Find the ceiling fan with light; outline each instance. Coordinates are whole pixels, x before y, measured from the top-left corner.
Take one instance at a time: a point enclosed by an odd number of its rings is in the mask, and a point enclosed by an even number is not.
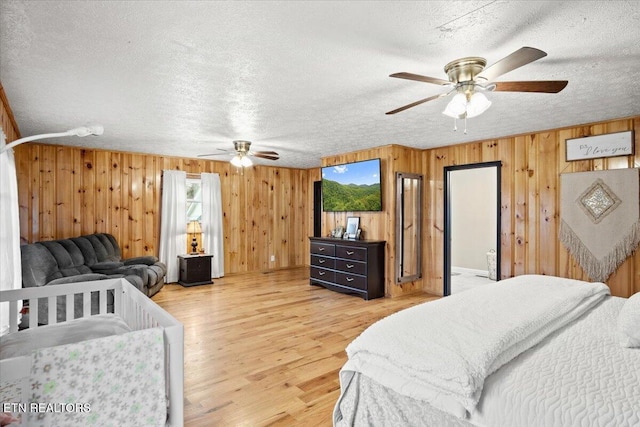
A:
[[[546,56],[546,52],[530,47],[522,47],[501,60],[486,68],[486,59],[479,57],[466,57],[449,62],[444,68],[449,80],[441,79],[404,72],[391,74],[390,77],[406,79],[435,84],[451,88],[448,92],[428,97],[388,112],[387,115],[395,114],[418,105],[456,93],[446,107],[442,114],[458,119],[466,119],[480,115],[490,107],[491,103],[482,92],[524,92],[557,93],[563,90],[569,82],[565,80],[551,81],[520,81],[498,82],[493,81],[498,77]]]
[[[198,157],[206,157],[229,154],[234,155],[230,162],[234,166],[239,168],[252,166],[254,164],[249,157],[251,156],[271,160],[279,160],[279,154],[274,151],[252,151],[250,148],[252,143],[250,141],[240,140],[233,141],[235,151],[231,151],[220,149],[221,153],[215,153],[198,155]]]

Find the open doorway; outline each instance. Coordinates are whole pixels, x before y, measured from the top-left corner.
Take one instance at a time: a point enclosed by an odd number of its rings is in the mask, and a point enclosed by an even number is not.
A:
[[[486,162],[473,164],[444,167],[445,192],[444,267],[444,296],[456,293],[498,280],[500,276],[500,201],[501,162]]]

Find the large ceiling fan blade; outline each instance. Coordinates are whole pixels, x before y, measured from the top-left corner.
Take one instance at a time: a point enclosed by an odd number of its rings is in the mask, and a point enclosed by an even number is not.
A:
[[[441,85],[449,85],[453,84],[449,81],[441,79],[425,76],[404,72],[395,73],[390,75],[390,77],[400,78],[405,79],[430,83]]]
[[[253,151],[250,153],[255,154],[257,153],[262,154],[271,155],[275,156],[279,156],[279,154],[277,152],[273,151]]]
[[[559,81],[524,81],[502,82],[495,82],[495,87],[494,91],[515,92],[529,92],[552,93],[557,93],[563,90],[567,85],[569,81],[563,80]]]
[[[233,152],[231,152],[228,150],[217,148],[218,152],[217,153],[203,154],[198,155],[197,157],[208,157],[213,156],[224,155],[233,154]]]
[[[413,107],[421,104],[447,95],[447,93],[442,93],[444,94],[441,94],[429,97],[415,102],[404,106],[386,113],[385,114],[389,115],[397,113]]]
[[[279,155],[275,154],[277,155],[266,154],[263,152],[251,152],[250,154],[253,156],[270,160],[277,160],[279,159]]]
[[[513,70],[542,58],[547,55],[545,52],[535,48],[527,47],[522,47],[499,61],[486,68],[475,77],[482,78],[491,81],[500,76]]]
[[[234,154],[231,152],[223,152],[219,153],[203,154],[197,155],[197,157],[207,157],[223,155],[227,155]]]

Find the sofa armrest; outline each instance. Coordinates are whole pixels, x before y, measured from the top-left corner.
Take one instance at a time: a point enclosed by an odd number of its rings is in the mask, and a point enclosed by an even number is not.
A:
[[[145,284],[140,276],[136,275],[128,275],[124,278],[128,281],[141,292],[146,295],[147,294],[145,290]]]
[[[125,265],[109,274],[120,274],[124,276],[137,276],[141,279],[142,287],[143,285],[142,291],[147,286],[148,278],[148,266],[143,264],[136,264],[132,265]],[[137,281],[135,284],[133,281],[129,280],[133,284],[137,286]]]
[[[112,274],[116,271],[124,266],[124,262],[104,261],[90,266],[91,270],[97,273]]]
[[[122,260],[125,265],[137,265],[141,264],[146,265],[152,265],[158,262],[158,258],[154,256],[142,256],[138,257],[130,258]]]

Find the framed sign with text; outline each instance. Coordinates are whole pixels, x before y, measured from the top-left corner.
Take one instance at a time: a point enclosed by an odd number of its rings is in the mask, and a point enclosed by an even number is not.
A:
[[[566,161],[574,161],[599,158],[634,155],[634,135],[633,131],[625,131],[614,133],[587,137],[568,139],[566,141]]]

